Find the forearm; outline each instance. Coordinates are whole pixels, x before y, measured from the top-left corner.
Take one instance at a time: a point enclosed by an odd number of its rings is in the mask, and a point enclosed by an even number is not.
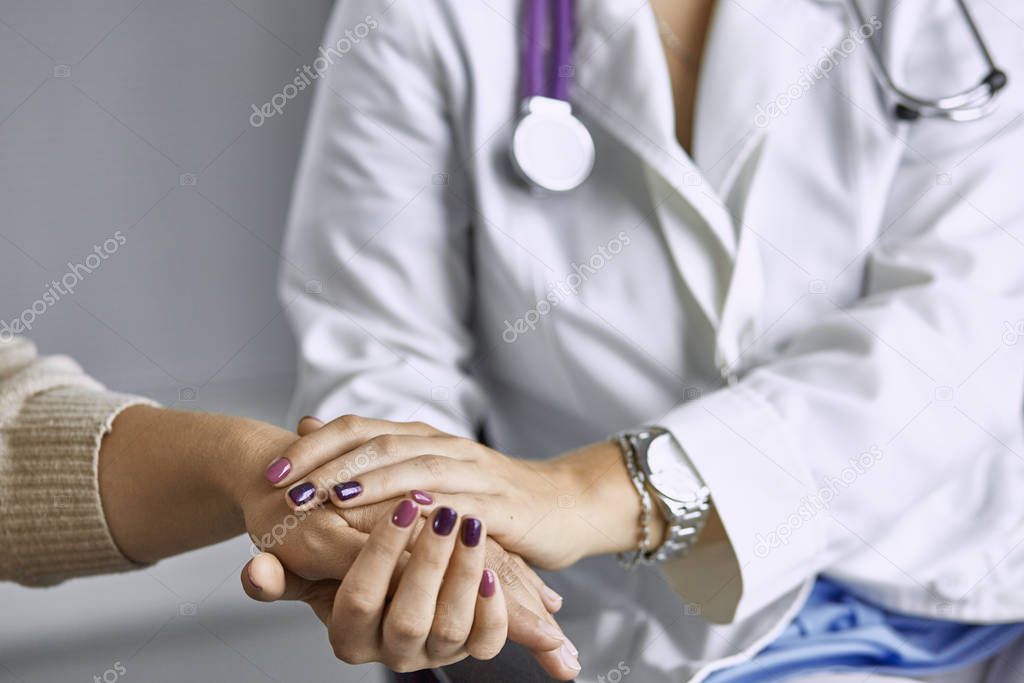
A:
[[[99,487],[104,512],[112,536],[123,554],[138,562],[149,562],[224,540],[245,531],[238,500],[241,487],[259,484],[263,466],[296,437],[281,429],[256,421],[228,416],[171,410],[135,405],[124,410],[114,421],[112,430],[103,438],[99,459]]]

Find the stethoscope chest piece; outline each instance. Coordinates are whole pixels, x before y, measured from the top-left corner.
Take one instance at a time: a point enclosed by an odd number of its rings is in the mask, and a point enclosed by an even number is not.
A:
[[[536,191],[553,193],[568,192],[578,187],[587,179],[594,165],[595,149],[593,140],[588,130],[572,113],[571,105],[564,100],[540,96],[534,96],[524,100],[521,113],[512,136],[511,155],[514,168],[527,184]]]

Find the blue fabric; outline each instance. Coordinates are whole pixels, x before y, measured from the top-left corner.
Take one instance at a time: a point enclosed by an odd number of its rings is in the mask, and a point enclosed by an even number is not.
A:
[[[755,681],[778,681],[794,675],[817,671],[857,671],[908,676],[937,674],[963,667],[989,657],[1024,633],[1024,623],[977,625],[902,615],[887,610],[854,596],[838,584],[825,578],[818,578],[806,604],[782,634],[750,661],[712,674],[706,679],[708,683],[737,683]]]

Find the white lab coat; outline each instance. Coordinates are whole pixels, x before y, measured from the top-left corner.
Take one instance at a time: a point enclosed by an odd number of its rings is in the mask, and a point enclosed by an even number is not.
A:
[[[776,635],[799,608],[816,573],[826,572],[872,600],[909,613],[983,622],[1024,619],[1024,441],[1022,433],[1024,274],[1024,121],[1014,79],[998,114],[977,123],[897,123],[883,105],[863,46],[837,58],[828,78],[808,78],[806,70],[849,35],[841,7],[811,0],[720,0],[712,22],[699,84],[692,160],[676,143],[670,84],[653,14],[643,0],[579,0],[573,102],[597,142],[595,172],[581,188],[562,197],[533,197],[513,176],[507,151],[517,105],[518,1],[347,0],[337,7],[323,45],[330,46],[360,24],[379,24],[328,69],[316,93],[286,239],[281,292],[300,344],[300,376],[294,411],[328,418],[351,412],[402,420],[423,420],[460,435],[482,435],[503,453],[545,458],[631,426],[654,423],[670,428],[709,486],[730,540],[663,567],[624,574],[609,558],[589,560],[551,579],[567,593],[563,623],[582,651],[586,681],[625,665],[642,682],[683,680],[747,657]],[[886,57],[895,76],[918,92],[942,94],[977,79],[981,68],[950,0],[864,3],[883,22]],[[997,60],[1019,59],[1020,42],[1007,44],[989,30]],[[732,387],[721,383],[722,365],[739,377]]]

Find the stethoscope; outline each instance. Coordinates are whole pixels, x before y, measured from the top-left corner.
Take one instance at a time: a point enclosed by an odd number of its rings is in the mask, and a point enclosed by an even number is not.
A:
[[[572,191],[586,180],[593,168],[595,157],[594,142],[587,128],[573,113],[568,94],[574,73],[571,56],[575,31],[574,0],[525,0],[520,69],[520,112],[512,137],[510,150],[513,167],[530,188],[539,193],[558,193]],[[918,98],[898,86],[887,69],[876,41],[868,39],[870,59],[876,80],[890,103],[895,117],[905,122],[929,117],[959,122],[980,119],[994,110],[997,94],[1008,84],[1007,74],[995,65],[985,42],[963,0],[955,0],[987,67],[987,73],[978,84],[964,91],[938,98]],[[843,0],[853,21],[862,26],[868,24],[858,0]],[[550,40],[550,60],[544,49],[546,39]]]

